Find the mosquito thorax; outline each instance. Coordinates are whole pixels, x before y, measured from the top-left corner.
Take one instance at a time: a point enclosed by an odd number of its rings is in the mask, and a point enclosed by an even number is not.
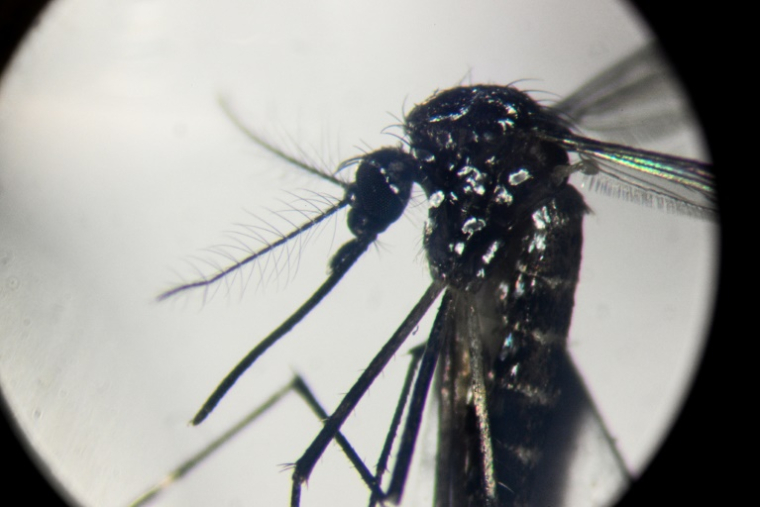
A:
[[[363,156],[360,160],[353,183],[348,190],[351,208],[348,217],[348,227],[357,238],[373,239],[401,216],[410,198],[413,181],[417,166],[417,162],[412,155],[398,148],[382,148]]]
[[[419,182],[428,195],[430,205],[428,222],[425,232],[425,243],[433,276],[462,288],[475,289],[488,275],[489,269],[498,259],[511,230],[522,221],[529,220],[532,213],[567,184],[567,177],[558,179],[556,168],[570,163],[565,149],[540,139],[534,132],[568,132],[565,122],[553,112],[537,103],[526,94],[510,87],[496,86],[473,86],[455,88],[441,92],[413,109],[406,118],[405,128],[411,150],[420,165]]]

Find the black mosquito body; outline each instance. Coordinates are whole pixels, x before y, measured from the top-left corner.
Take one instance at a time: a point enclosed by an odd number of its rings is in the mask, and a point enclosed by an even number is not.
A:
[[[566,347],[581,259],[583,216],[589,211],[580,193],[567,181],[573,172],[602,173],[622,184],[702,214],[714,209],[712,178],[707,164],[588,139],[575,133],[568,118],[511,86],[475,85],[443,90],[412,109],[403,121],[404,145],[379,149],[350,161],[357,165],[354,182],[346,184],[329,175],[319,175],[345,188],[345,197],[323,215],[349,205],[348,226],[355,237],[340,248],[330,261],[331,273],[325,283],[290,318],[252,350],[220,385],[192,421],[198,425],[252,363],[317,305],[384,230],[404,213],[414,184],[422,188],[430,205],[423,240],[433,283],[333,412],[325,419],[322,431],[294,466],[292,506],[300,503],[301,488],[329,443],[337,439],[371,490],[370,504],[398,502],[402,496],[428,392],[435,376],[440,409],[435,503],[438,507],[533,506],[536,491],[546,489],[548,480],[539,474],[548,434],[571,391],[584,391],[567,357]],[[441,303],[427,343],[415,352],[408,380],[376,471],[370,473],[342,436],[339,429],[373,381],[436,300]],[[208,284],[313,226],[320,218],[210,279],[172,289],[163,298],[185,289]],[[388,484],[382,481],[403,411],[406,415]],[[256,143],[308,171],[315,171],[251,134]]]

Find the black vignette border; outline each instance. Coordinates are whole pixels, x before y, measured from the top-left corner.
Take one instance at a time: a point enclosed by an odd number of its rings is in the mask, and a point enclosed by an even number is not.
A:
[[[734,258],[738,250],[732,245],[742,221],[736,211],[736,189],[724,176],[733,163],[727,156],[726,138],[732,130],[724,127],[733,123],[730,113],[736,106],[731,99],[722,103],[724,107],[716,107],[716,93],[726,93],[735,86],[725,79],[737,74],[738,68],[729,68],[728,51],[740,51],[737,47],[731,49],[725,38],[718,35],[729,27],[727,8],[712,5],[708,8],[695,9],[687,7],[677,8],[650,0],[631,0],[632,4],[656,35],[663,49],[686,89],[703,130],[715,171],[721,227],[719,272],[716,277],[717,289],[712,324],[701,365],[682,411],[653,461],[621,501],[618,506],[626,507],[696,501],[703,498],[707,490],[720,489],[728,504],[735,488],[728,486],[741,481],[729,475],[731,457],[726,455],[726,449],[739,448],[725,436],[745,434],[734,424],[741,419],[726,401],[715,396],[741,385],[730,372],[745,371],[734,360],[728,361],[728,326],[736,316],[735,306],[729,303],[737,269],[743,262]]]

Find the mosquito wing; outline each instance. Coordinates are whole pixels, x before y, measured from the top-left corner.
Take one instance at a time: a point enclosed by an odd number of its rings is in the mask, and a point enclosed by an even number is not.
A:
[[[591,187],[607,193],[618,193],[626,199],[655,205],[684,214],[707,218],[715,215],[717,209],[714,180],[710,164],[632,147],[667,142],[693,124],[682,89],[655,45],[648,45],[584,85],[575,93],[553,106],[575,126],[611,142],[599,141],[574,132],[560,135],[539,132],[544,139],[558,144],[579,156],[583,172],[591,175]],[[530,505],[608,505],[628,488],[630,476],[617,448],[569,355],[565,352],[557,379],[563,390],[545,446],[544,457],[538,466]]]
[[[675,156],[634,148],[630,146],[646,145],[677,134],[693,122],[684,99],[685,95],[673,73],[655,45],[650,44],[637,51],[617,65],[588,82],[577,91],[552,107],[576,125],[615,142],[605,142],[574,134],[538,133],[545,139],[559,144],[589,163],[582,165],[584,172],[596,175],[592,186],[609,193],[618,193],[630,200],[659,205],[686,214],[710,217],[716,210],[714,179],[709,164]]]
[[[687,214],[706,216],[712,215],[717,209],[713,177],[709,164],[692,160],[595,140],[579,136],[571,135],[559,136],[541,133],[541,137],[561,145],[570,151],[577,153],[583,160],[592,161],[591,165],[587,164],[583,165],[583,170],[597,178],[595,185],[604,190],[612,190],[627,196],[632,200],[655,204]]]
[[[694,121],[685,103],[685,93],[656,44],[649,43],[586,83],[573,93],[551,107],[559,111],[574,124],[586,131],[592,131],[610,141],[621,144],[639,146],[649,144],[677,134]]]

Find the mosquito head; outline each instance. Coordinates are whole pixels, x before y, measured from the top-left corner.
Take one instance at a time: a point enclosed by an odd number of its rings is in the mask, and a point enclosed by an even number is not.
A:
[[[401,216],[409,200],[417,166],[417,162],[412,155],[398,148],[384,148],[367,154],[361,158],[354,182],[348,190],[351,201],[351,210],[348,216],[348,225],[353,234],[360,238],[373,237],[382,232]]]

